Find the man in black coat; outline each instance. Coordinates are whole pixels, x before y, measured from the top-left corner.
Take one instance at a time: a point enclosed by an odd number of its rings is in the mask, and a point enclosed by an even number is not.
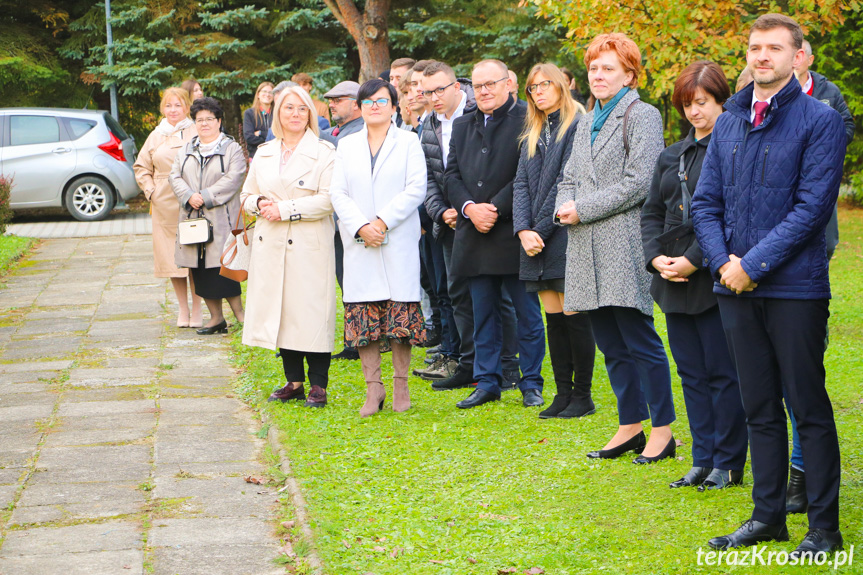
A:
[[[458,118],[453,124],[445,175],[446,192],[450,203],[456,211],[456,225],[451,270],[453,274],[469,278],[474,314],[474,338],[475,352],[474,371],[477,387],[469,397],[456,405],[461,408],[471,408],[500,398],[502,375],[501,351],[503,344],[503,330],[501,318],[502,286],[506,287],[516,311],[519,359],[522,375],[518,385],[523,394],[525,407],[542,405],[542,377],[540,371],[545,352],[544,329],[537,294],[528,294],[522,281],[518,280],[520,243],[513,233],[512,213],[513,185],[519,158],[518,138],[523,130],[526,106],[513,99],[509,92],[511,83],[506,65],[496,60],[484,60],[474,67],[472,77],[477,106],[477,111]]]

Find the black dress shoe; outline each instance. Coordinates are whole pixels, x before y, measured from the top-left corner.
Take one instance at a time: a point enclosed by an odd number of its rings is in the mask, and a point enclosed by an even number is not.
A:
[[[196,333],[200,335],[211,335],[217,333],[227,333],[227,323],[224,319],[223,321],[213,326],[209,327],[204,327],[196,330]]]
[[[640,431],[639,433],[625,442],[615,447],[605,450],[592,451],[587,454],[588,458],[614,459],[629,451],[633,451],[636,453],[641,453],[646,445],[646,438],[644,432]]]
[[[657,456],[649,457],[643,455],[640,455],[633,460],[633,463],[638,464],[651,464],[667,458],[673,458],[676,454],[676,441],[673,436],[672,437],[663,449]]]
[[[843,539],[840,531],[832,531],[820,528],[816,528],[809,530],[803,540],[794,551],[789,554],[790,558],[809,558],[806,556],[811,555],[813,559],[820,553],[828,554],[843,548]]]
[[[710,539],[708,543],[710,547],[718,550],[750,546],[758,543],[770,541],[788,541],[789,537],[786,524],[782,524],[772,525],[749,519],[731,534]]]
[[[584,398],[572,397],[568,406],[562,411],[556,417],[566,419],[583,417],[595,413],[596,409],[595,405],[590,396]]]
[[[432,390],[437,391],[445,391],[463,388],[468,388],[476,385],[476,381],[473,377],[472,373],[472,369],[469,371],[459,366],[454,375],[450,378],[434,381],[431,386]]]
[[[677,488],[691,486],[701,485],[711,472],[711,468],[703,467],[692,467],[682,478],[669,484],[669,488]]]
[[[359,360],[359,354],[356,348],[346,347],[339,354],[331,355],[331,359],[344,360]]]
[[[743,474],[743,470],[723,470],[714,468],[709,475],[698,488],[699,493],[708,490],[714,490],[742,484]]]
[[[786,496],[786,513],[806,513],[808,509],[808,500],[806,492],[806,485],[805,472],[797,469],[792,466],[790,469],[788,486]]]
[[[429,348],[441,345],[441,330],[438,328],[433,328],[426,331],[426,338],[425,342],[420,347]]]
[[[541,391],[536,389],[528,389],[523,392],[523,407],[535,407],[540,406],[544,404],[544,400],[541,394]]]
[[[461,401],[456,404],[458,408],[465,409],[473,408],[486,403],[500,400],[500,397],[481,389],[475,389],[467,398]]]

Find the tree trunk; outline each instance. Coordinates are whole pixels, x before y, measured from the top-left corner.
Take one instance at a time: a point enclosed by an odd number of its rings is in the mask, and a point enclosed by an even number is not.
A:
[[[358,81],[362,83],[370,79],[378,77],[380,73],[389,68],[390,60],[388,44],[388,28],[387,17],[390,6],[390,0],[365,0],[365,12],[360,12],[354,0],[323,0],[338,21],[347,29],[356,43],[360,61],[360,73]]]

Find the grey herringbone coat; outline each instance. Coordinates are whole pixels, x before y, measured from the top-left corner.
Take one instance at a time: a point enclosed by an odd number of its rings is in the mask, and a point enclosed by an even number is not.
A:
[[[622,123],[626,108],[640,96],[633,89],[619,101],[599,133],[593,145],[590,140],[593,111],[584,116],[579,122],[570,158],[565,167],[563,179],[559,185],[555,213],[563,203],[573,200],[581,223],[569,227],[566,268],[564,309],[568,311],[588,311],[607,306],[632,307],[648,315],[653,315],[653,300],[649,292],[651,277],[645,266],[640,231],[640,210],[647,196],[654,168],[664,147],[662,119],[658,110],[646,103],[636,103],[630,111],[627,127],[630,150],[628,157],[624,149]]]

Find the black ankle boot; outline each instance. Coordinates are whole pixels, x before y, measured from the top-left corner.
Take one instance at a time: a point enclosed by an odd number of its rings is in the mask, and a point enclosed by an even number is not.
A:
[[[579,417],[595,410],[591,396],[591,392],[596,350],[596,346],[588,313],[579,313],[574,315],[565,315],[564,319],[569,334],[570,350],[574,374],[573,401],[577,403],[573,407],[571,417]]]
[[[806,513],[808,509],[808,501],[806,491],[806,487],[805,472],[797,469],[791,466],[789,476],[789,480],[786,497],[786,513],[791,514],[802,513]]]
[[[564,315],[563,313],[546,313],[547,329],[547,338],[551,363],[557,390],[557,394],[548,408],[539,413],[540,418],[554,418],[568,406],[572,397],[573,379],[573,368],[570,337]]]

